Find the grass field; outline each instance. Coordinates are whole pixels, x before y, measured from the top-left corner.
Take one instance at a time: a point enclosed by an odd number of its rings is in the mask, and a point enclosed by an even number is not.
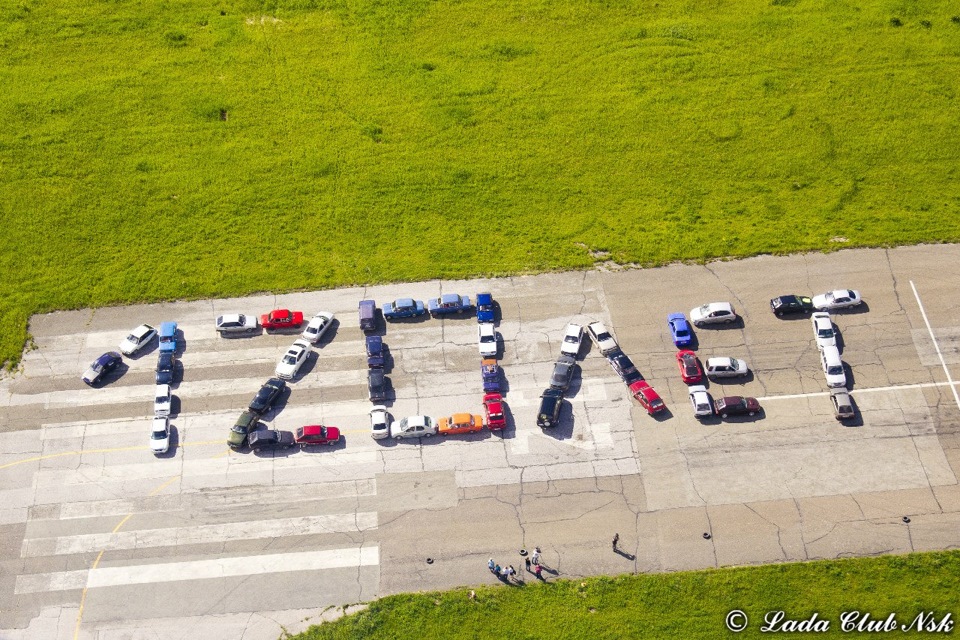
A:
[[[392,596],[373,603],[367,610],[308,630],[294,640],[463,638],[478,639],[522,638],[605,639],[641,638],[682,640],[715,638],[804,637],[925,636],[943,635],[927,633],[844,633],[841,628],[841,612],[867,612],[880,621],[893,612],[901,625],[909,626],[919,613],[934,614],[938,622],[949,612],[954,624],[958,613],[956,593],[960,592],[960,551],[941,552],[681,573],[597,578],[546,584],[528,583],[524,588],[488,587],[475,589],[476,599],[469,598],[469,590]],[[759,633],[766,613],[782,610],[789,619],[804,620],[817,613],[819,619],[831,621],[829,633]],[[748,629],[736,635],[728,631],[724,621],[729,611],[740,608],[749,618]]]
[[[952,2],[893,0],[860,3],[796,0],[690,1],[380,0],[228,2],[223,0],[12,0],[0,5],[0,116],[6,125],[0,131],[0,361],[17,362],[31,312],[142,301],[332,287],[338,285],[588,267],[600,259],[651,265],[673,261],[858,246],[960,240],[960,143],[955,96],[960,87],[960,10]]]

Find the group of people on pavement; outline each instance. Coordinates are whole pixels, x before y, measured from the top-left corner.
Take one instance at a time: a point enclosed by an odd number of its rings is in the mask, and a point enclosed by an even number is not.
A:
[[[502,568],[492,557],[488,562],[488,569],[501,580],[510,583],[512,578],[519,582],[520,578],[513,578],[517,573],[516,569],[511,565]],[[533,573],[538,579],[542,579],[541,555],[541,551],[539,547],[535,547],[534,552],[530,555],[525,557],[525,563],[526,571]],[[523,551],[521,555],[527,555]]]

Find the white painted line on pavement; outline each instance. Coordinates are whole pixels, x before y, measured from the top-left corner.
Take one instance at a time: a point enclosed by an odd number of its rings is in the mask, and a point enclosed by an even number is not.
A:
[[[848,391],[852,395],[879,392],[885,392],[916,389],[950,386],[954,386],[954,394],[956,394],[955,386],[960,383],[950,382],[917,383],[915,384],[897,385],[859,389]],[[785,395],[757,397],[759,401],[785,400],[825,396],[829,396],[829,392],[809,392],[811,393]]]
[[[911,279],[910,284],[927,329],[936,351],[938,357],[940,361],[959,410],[960,408],[960,397],[954,384],[949,370],[944,359],[937,340],[935,336],[913,281]]]

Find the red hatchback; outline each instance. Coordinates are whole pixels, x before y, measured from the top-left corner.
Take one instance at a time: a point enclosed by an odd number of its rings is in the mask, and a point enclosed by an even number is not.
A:
[[[655,390],[644,380],[640,380],[631,384],[629,388],[634,397],[647,411],[651,415],[657,413],[666,409],[665,404]]]
[[[701,382],[703,377],[702,369],[695,353],[690,350],[681,350],[676,355],[679,369],[684,383],[689,384],[697,384]]]
[[[301,446],[316,445],[336,445],[340,439],[340,430],[336,427],[328,427],[320,425],[311,425],[298,428],[295,433],[295,442]]]
[[[487,426],[491,431],[504,429],[506,425],[502,396],[498,393],[490,393],[483,396],[483,404],[485,409]]]
[[[278,309],[272,311],[268,314],[262,315],[260,320],[263,328],[268,330],[272,329],[299,328],[303,323],[303,313],[300,311],[291,311],[288,309]]]

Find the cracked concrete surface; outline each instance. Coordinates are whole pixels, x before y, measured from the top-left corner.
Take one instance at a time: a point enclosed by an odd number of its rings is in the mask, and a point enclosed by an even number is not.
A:
[[[546,580],[601,574],[679,570],[960,547],[960,415],[909,284],[917,286],[948,368],[960,364],[960,304],[956,295],[960,247],[948,245],[775,257],[648,270],[595,271],[466,282],[428,282],[320,292],[56,313],[32,319],[37,349],[26,353],[22,374],[0,381],[0,567],[0,636],[72,638],[83,579],[100,550],[91,541],[111,540],[99,566],[106,570],[248,558],[252,564],[291,553],[374,553],[317,570],[271,565],[247,575],[179,578],[155,584],[89,588],[80,638],[122,638],[149,628],[158,639],[203,636],[259,640],[295,632],[345,606],[401,591],[445,588],[491,581],[486,558],[524,568],[519,550],[542,547]],[[363,344],[355,316],[359,299],[427,298],[490,289],[502,307],[499,325],[509,418],[507,431],[413,442],[374,441],[368,436]],[[265,421],[282,430],[317,421],[342,426],[345,446],[262,456],[223,452],[224,433],[294,336],[277,334],[222,340],[212,330],[213,317],[226,311],[263,312],[275,307],[336,311],[339,323],[315,350],[318,356],[284,402]],[[480,372],[473,318],[393,323],[381,328],[393,359],[391,411],[396,418],[421,412],[437,417],[480,407]],[[174,421],[182,447],[169,458],[155,459],[143,449],[155,351],[127,362],[129,370],[103,389],[84,389],[77,376],[90,359],[115,346],[131,326],[175,318],[183,329],[181,411]],[[708,384],[711,394],[760,396],[765,411],[755,419],[697,422],[691,414],[665,323],[666,314],[720,299],[732,302],[745,321],[739,328],[697,330],[698,356],[742,356],[754,372],[750,379]],[[646,416],[592,346],[584,345],[559,428],[545,434],[533,425],[539,393],[546,386],[566,323],[603,320],[670,408],[663,420]],[[839,287],[858,288],[866,301],[864,310],[834,314],[859,413],[854,426],[834,421],[808,319],[774,319],[767,300],[783,293],[813,294]],[[331,524],[293,535],[274,535],[278,522],[329,516]],[[189,543],[158,545],[156,536],[170,530]],[[621,554],[610,550],[612,534],[619,533]]]

